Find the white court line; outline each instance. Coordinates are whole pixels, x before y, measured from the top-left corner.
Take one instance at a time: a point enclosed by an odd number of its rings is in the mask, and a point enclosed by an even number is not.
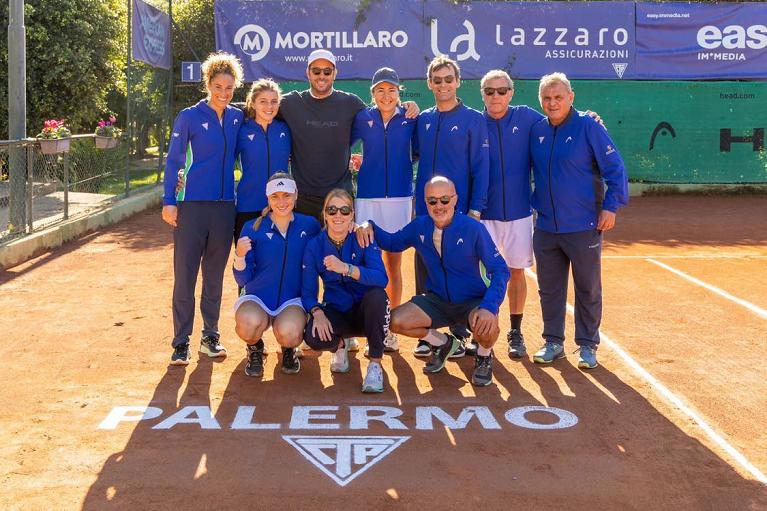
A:
[[[647,258],[646,260],[691,282],[700,286],[742,306],[764,319],[767,319],[767,310],[766,310],[738,297],[734,296],[727,292],[719,288],[709,284],[689,275],[666,264],[651,258]]]
[[[603,255],[601,259],[625,259],[629,260],[636,259],[646,259],[650,258],[655,259],[709,259],[713,260],[720,259],[744,259],[751,258],[760,259],[767,258],[767,255],[759,253],[719,253],[715,254],[698,254],[676,255],[669,254],[667,255],[662,254],[642,255]]]
[[[676,395],[639,364],[636,360],[605,334],[600,330],[600,341],[610,348],[632,369],[643,379],[647,382],[663,397],[691,420],[716,444],[728,454],[748,473],[762,484],[767,485],[767,476],[749,461],[746,457],[719,434],[696,412],[688,406]],[[531,269],[525,269],[526,273],[533,278],[538,277]],[[567,308],[568,313],[574,316],[574,307],[568,303]]]

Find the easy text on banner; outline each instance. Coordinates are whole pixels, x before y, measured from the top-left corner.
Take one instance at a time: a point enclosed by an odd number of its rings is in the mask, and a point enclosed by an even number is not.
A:
[[[766,78],[767,70],[767,3],[733,3],[712,5],[679,3],[638,3],[636,7],[637,45],[636,61],[638,72],[637,79],[729,79]]]
[[[133,58],[158,68],[170,69],[172,58],[170,50],[170,18],[167,14],[140,0],[133,0],[132,33],[132,48]]]

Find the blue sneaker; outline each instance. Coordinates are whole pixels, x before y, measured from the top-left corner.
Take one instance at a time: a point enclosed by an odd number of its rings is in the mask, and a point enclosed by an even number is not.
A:
[[[565,357],[564,349],[562,344],[549,341],[547,341],[541,349],[533,355],[533,360],[535,363],[548,364]]]
[[[596,353],[596,348],[589,346],[582,346],[578,349],[580,353],[578,363],[578,367],[582,369],[592,369],[597,367],[598,363]]]

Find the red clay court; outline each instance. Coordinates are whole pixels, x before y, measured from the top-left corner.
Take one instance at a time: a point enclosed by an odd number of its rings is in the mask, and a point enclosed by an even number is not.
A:
[[[188,368],[168,367],[171,334],[172,236],[156,210],[140,214],[0,274],[0,293],[6,354],[0,379],[3,389],[0,436],[0,508],[5,509],[422,509],[662,509],[767,510],[767,367],[767,197],[746,195],[729,197],[674,196],[634,198],[606,240],[603,265],[605,304],[599,368],[585,373],[576,368],[570,316],[566,359],[545,367],[508,359],[502,340],[497,347],[494,385],[476,390],[469,382],[473,361],[469,357],[447,364],[445,372],[425,377],[407,339],[400,353],[383,358],[388,390],[379,396],[358,392],[367,360],[357,352],[350,375],[330,375],[328,354],[306,353],[300,375],[288,376],[279,372],[275,341],[267,335],[266,376],[258,382],[243,375],[244,347],[234,334],[231,308],[237,289],[227,275],[221,325],[229,357],[221,363],[195,355]],[[529,351],[537,349],[541,324],[534,276],[531,271],[524,325]],[[412,295],[412,256],[406,255],[405,297]],[[506,304],[501,315],[503,332],[509,327]]]

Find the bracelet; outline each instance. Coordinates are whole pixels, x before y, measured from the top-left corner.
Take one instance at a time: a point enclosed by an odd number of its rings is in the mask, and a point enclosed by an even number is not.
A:
[[[347,271],[345,275],[350,278],[353,278],[352,275],[353,266],[351,264],[347,264]]]
[[[316,305],[310,309],[309,313],[313,318],[314,316],[314,312],[318,310],[322,310],[322,307],[318,305]]]

